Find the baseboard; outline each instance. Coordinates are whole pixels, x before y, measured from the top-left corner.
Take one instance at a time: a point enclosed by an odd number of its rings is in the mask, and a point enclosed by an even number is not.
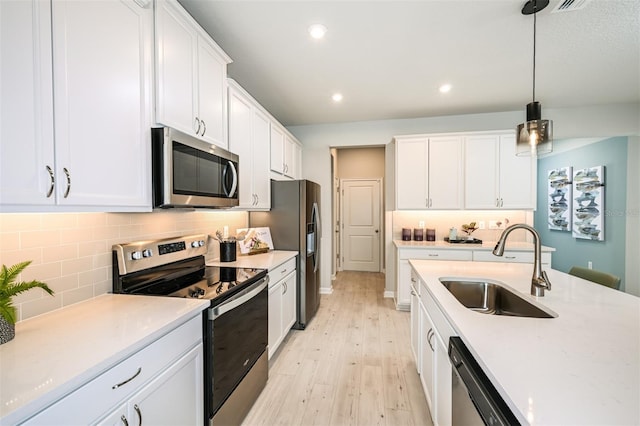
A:
[[[322,294],[329,295],[333,293],[333,288],[331,287],[327,289],[328,288],[321,287],[320,290],[320,294]]]
[[[383,297],[386,298],[394,298],[395,294],[395,292],[391,291],[385,291]]]

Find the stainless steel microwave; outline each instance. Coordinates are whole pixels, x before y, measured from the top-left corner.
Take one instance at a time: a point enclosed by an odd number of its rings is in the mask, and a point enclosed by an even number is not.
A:
[[[235,154],[168,127],[152,128],[152,167],[153,201],[154,208],[227,208],[239,205],[238,178],[239,157]]]

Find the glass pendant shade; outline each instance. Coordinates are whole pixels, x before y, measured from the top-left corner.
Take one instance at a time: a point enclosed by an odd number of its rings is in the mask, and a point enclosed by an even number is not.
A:
[[[516,156],[535,156],[552,152],[553,128],[553,124],[551,120],[545,120],[541,119],[541,105],[537,102],[533,102],[527,105],[527,122],[517,125]]]

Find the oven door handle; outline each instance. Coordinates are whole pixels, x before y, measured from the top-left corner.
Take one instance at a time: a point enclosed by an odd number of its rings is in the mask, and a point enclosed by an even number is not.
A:
[[[269,282],[269,276],[266,276],[259,281],[256,285],[244,292],[242,292],[221,304],[209,310],[209,320],[214,320],[227,312],[232,310],[254,297],[267,287]]]

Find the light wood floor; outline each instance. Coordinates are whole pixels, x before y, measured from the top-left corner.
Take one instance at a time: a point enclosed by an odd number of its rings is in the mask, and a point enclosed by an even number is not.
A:
[[[319,311],[304,331],[292,330],[278,351],[271,360],[268,383],[244,421],[245,425],[431,425],[427,404],[411,355],[409,313],[396,311],[392,299],[383,298],[384,274],[360,272],[340,272],[334,282],[334,292],[330,295],[322,295]]]

